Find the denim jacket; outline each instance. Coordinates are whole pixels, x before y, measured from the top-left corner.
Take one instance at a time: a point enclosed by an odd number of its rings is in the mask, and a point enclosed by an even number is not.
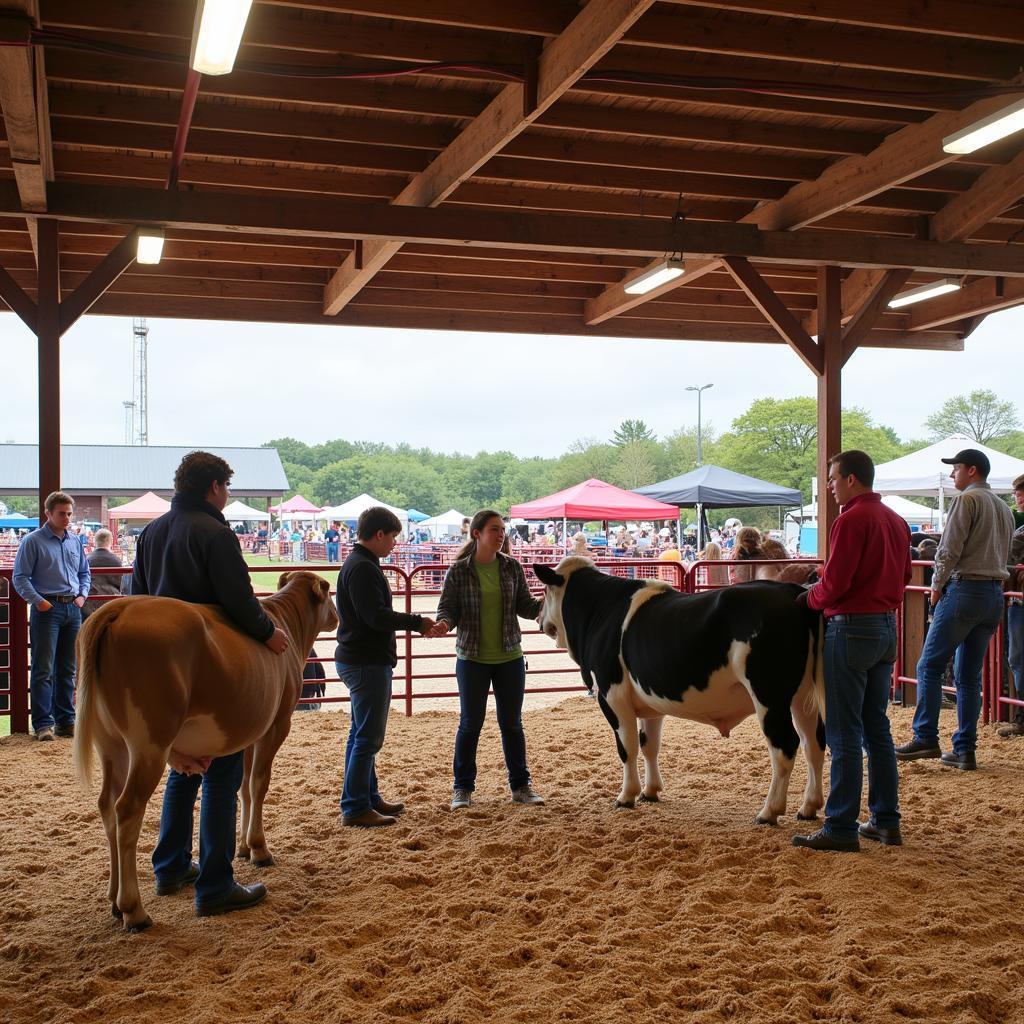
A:
[[[453,563],[446,576],[436,618],[447,622],[450,627],[457,629],[456,652],[459,657],[473,659],[479,655],[480,637],[481,587],[473,564],[473,556],[469,555]],[[521,644],[521,633],[517,617],[536,618],[542,603],[530,595],[522,565],[512,557],[499,552],[497,556],[499,568],[499,584],[502,601],[502,648],[506,651],[513,651]]]

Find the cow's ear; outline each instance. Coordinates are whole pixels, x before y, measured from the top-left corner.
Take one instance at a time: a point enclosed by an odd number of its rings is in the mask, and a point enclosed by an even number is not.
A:
[[[548,566],[543,564],[534,564],[533,568],[536,575],[539,580],[546,585],[561,587],[565,584],[565,577],[556,572]]]
[[[293,571],[288,571],[281,574],[278,581],[278,590],[284,589],[283,588],[293,576]]]
[[[324,603],[328,602],[330,598],[330,585],[328,581],[322,578],[318,578],[313,585],[313,593],[317,596],[318,600]]]

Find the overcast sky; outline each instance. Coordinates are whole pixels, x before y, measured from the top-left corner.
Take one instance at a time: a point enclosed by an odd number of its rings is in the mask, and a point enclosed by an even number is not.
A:
[[[703,394],[703,422],[721,432],[757,398],[816,394],[813,376],[788,346],[525,336],[149,320],[149,442],[154,445],[255,446],[276,437],[291,436],[312,444],[335,438],[409,444],[447,451],[509,450],[519,455],[558,456],[578,437],[608,438],[623,419],[642,419],[659,437],[696,422],[696,396],[684,390],[687,385],[715,385]],[[859,349],[843,371],[843,405],[862,407],[905,439],[925,436],[924,420],[952,395],[985,387],[1012,401],[1021,382],[1024,309],[992,314],[968,340],[963,353]],[[62,340],[63,437],[66,443],[124,443],[124,400],[131,398],[132,328],[128,318],[85,317]],[[0,313],[0,342],[4,387],[0,416],[0,441],[37,442],[35,340],[17,317]]]

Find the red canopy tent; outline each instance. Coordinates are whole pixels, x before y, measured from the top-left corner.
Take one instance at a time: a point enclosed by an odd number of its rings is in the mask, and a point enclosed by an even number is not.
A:
[[[579,484],[543,498],[512,506],[509,511],[511,516],[526,519],[545,519],[552,518],[611,521],[620,521],[636,519],[673,520],[678,517],[678,507],[645,497],[593,478]]]
[[[170,510],[170,502],[150,491],[137,498],[123,505],[117,506],[108,510],[109,528],[116,534],[115,520],[152,521]]]

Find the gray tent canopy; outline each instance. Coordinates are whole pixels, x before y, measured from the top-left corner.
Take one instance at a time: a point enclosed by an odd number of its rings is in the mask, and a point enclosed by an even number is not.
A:
[[[718,466],[708,464],[682,475],[644,487],[636,489],[636,493],[668,503],[683,506],[701,505],[708,508],[723,508],[772,505],[785,506],[802,506],[803,500],[800,491],[741,474]]]
[[[704,514],[705,508],[725,508],[759,506],[802,506],[803,500],[800,491],[741,474],[715,465],[707,464],[685,474],[634,490],[638,494],[681,507],[696,507],[698,519],[698,545],[702,547],[706,528]]]

